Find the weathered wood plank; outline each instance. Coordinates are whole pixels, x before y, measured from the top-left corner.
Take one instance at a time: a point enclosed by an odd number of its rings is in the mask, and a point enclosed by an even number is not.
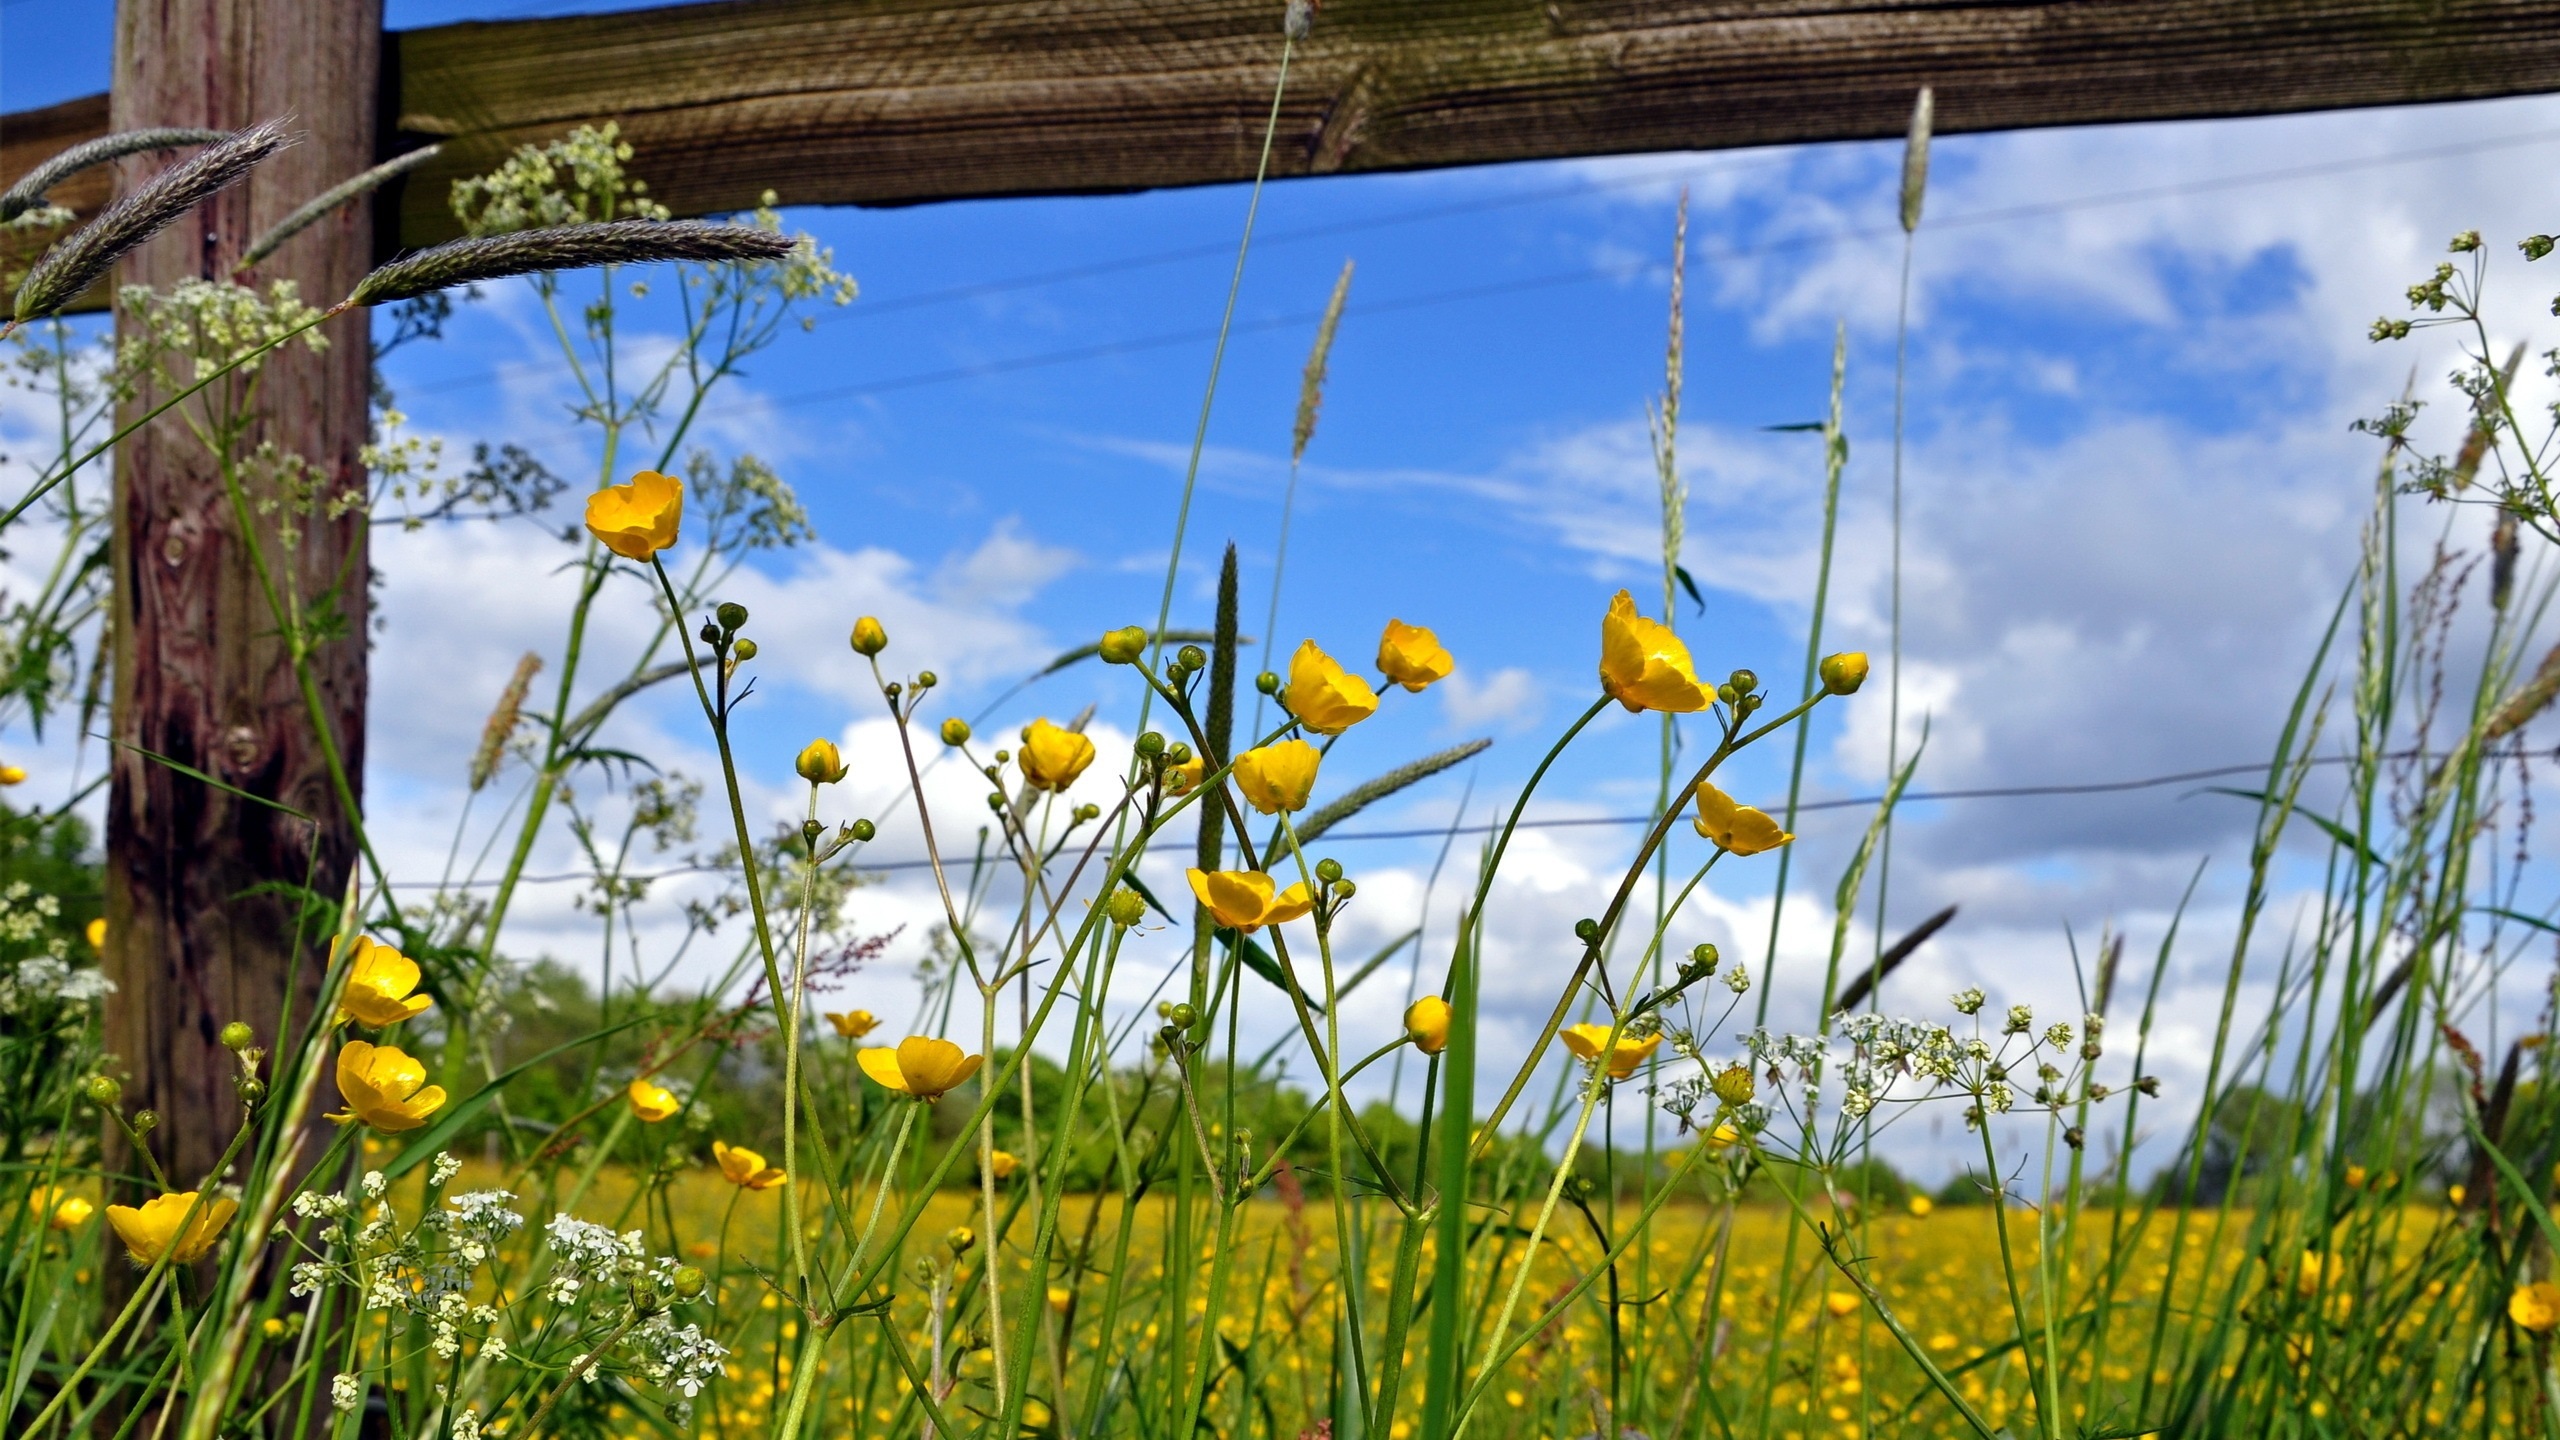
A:
[[[2560,0],[2010,0],[1332,0],[1297,56],[1276,165],[1282,175],[1378,171],[1551,157],[1897,136],[1919,85],[1935,85],[1941,132],[2235,115],[2484,97],[2560,89]],[[403,247],[449,237],[448,182],[580,122],[616,120],[642,153],[637,168],[679,214],[745,208],[769,188],[793,203],[893,205],[952,198],[1126,190],[1235,180],[1250,175],[1278,49],[1278,5],[1262,0],[730,0],[646,11],[439,27],[386,36],[386,154],[435,134],[448,151],[390,198]],[[44,115],[59,132],[74,105],[0,119],[0,180],[29,164]]]

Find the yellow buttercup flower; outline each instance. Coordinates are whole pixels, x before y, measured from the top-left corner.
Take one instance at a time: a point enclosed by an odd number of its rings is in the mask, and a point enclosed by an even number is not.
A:
[[[659,1123],[675,1115],[682,1107],[682,1102],[674,1092],[644,1077],[635,1077],[626,1088],[626,1096],[633,1112],[644,1123]]]
[[[1008,1180],[1016,1171],[1020,1165],[1019,1157],[1007,1151],[997,1149],[990,1152],[988,1169],[993,1178],[999,1181]]]
[[[1188,794],[1202,783],[1207,773],[1206,757],[1195,754],[1179,764],[1166,766],[1162,772],[1166,793],[1177,797]]]
[[[1378,666],[1387,679],[1410,692],[1418,692],[1454,672],[1454,660],[1429,628],[1409,625],[1391,617],[1382,635],[1377,656]]]
[[[1441,1054],[1447,1044],[1452,1016],[1451,1007],[1438,995],[1426,995],[1414,1001],[1407,1009],[1404,1016],[1405,1031],[1421,1053],[1428,1055]]]
[[[1707,1137],[1705,1142],[1711,1151],[1721,1151],[1741,1142],[1744,1137],[1741,1131],[1735,1126],[1729,1123],[1718,1123]]]
[[[382,1133],[397,1133],[419,1128],[448,1098],[443,1087],[426,1084],[426,1069],[422,1062],[395,1046],[377,1046],[361,1041],[348,1041],[341,1049],[337,1067],[337,1083],[347,1110],[326,1117],[338,1123],[360,1122]]]
[[[1915,1192],[1907,1198],[1907,1210],[1915,1218],[1925,1219],[1933,1213],[1936,1203],[1927,1195]]]
[[[1740,805],[1710,782],[1701,780],[1694,793],[1698,814],[1693,824],[1698,834],[1737,856],[1751,856],[1791,843],[1794,835],[1781,829],[1777,821],[1757,808]]]
[[[2538,1333],[2548,1333],[2560,1327],[2560,1286],[2546,1280],[2519,1286],[2511,1295],[2507,1308],[2510,1319],[2521,1328]]]
[[[857,620],[850,633],[850,645],[853,650],[867,657],[875,656],[886,648],[888,641],[884,627],[876,617],[864,616]]]
[[[1599,671],[1604,691],[1630,712],[1651,710],[1689,714],[1706,708],[1713,699],[1712,688],[1700,686],[1688,649],[1668,626],[1639,615],[1629,592],[1622,590],[1613,597],[1602,625],[1602,648]]]
[[[1819,662],[1818,673],[1826,691],[1834,696],[1844,696],[1855,693],[1863,684],[1869,673],[1870,665],[1868,656],[1862,652],[1842,652],[1825,657]]]
[[[1310,639],[1302,643],[1291,659],[1288,678],[1280,698],[1307,730],[1336,736],[1375,712],[1379,699],[1363,679],[1346,671]]]
[[[108,924],[102,916],[89,921],[84,932],[87,940],[93,950],[103,952],[108,937]]]
[[[30,1211],[44,1216],[48,1227],[57,1230],[73,1230],[90,1218],[96,1208],[89,1200],[54,1187],[39,1187],[28,1195],[28,1207]]]
[[[1063,1314],[1072,1306],[1075,1296],[1072,1290],[1064,1287],[1050,1286],[1047,1290],[1047,1299],[1050,1306],[1054,1311]]]
[[[637,561],[645,561],[677,542],[683,507],[683,482],[655,471],[640,471],[627,484],[602,488],[589,497],[585,514],[586,527],[595,538],[615,554]]]
[[[747,1190],[761,1191],[786,1183],[787,1175],[783,1170],[767,1166],[761,1153],[742,1147],[733,1147],[715,1139],[713,1147],[714,1157],[724,1176],[733,1184]]]
[[[18,765],[0,765],[0,787],[14,786],[24,782],[28,776],[28,772]]]
[[[1275,894],[1276,884],[1267,873],[1252,871],[1203,871],[1191,868],[1186,874],[1195,895],[1222,927],[1245,932],[1303,917],[1312,910],[1313,899],[1303,881]]]
[[[422,975],[419,966],[396,949],[360,935],[353,942],[348,976],[340,1000],[337,1017],[340,1024],[352,1019],[376,1030],[409,1019],[431,1007],[432,999],[414,992]]]
[[[1023,731],[1018,760],[1026,781],[1036,789],[1059,792],[1069,788],[1093,761],[1096,750],[1090,738],[1056,725],[1044,718],[1036,720]]]
[[[1607,1068],[1610,1080],[1619,1081],[1629,1078],[1659,1047],[1663,1037],[1658,1033],[1637,1041],[1620,1032],[1614,1044],[1610,1043],[1611,1027],[1607,1024],[1587,1024],[1569,1027],[1561,1033],[1562,1042],[1573,1055],[1587,1062],[1598,1061],[1607,1045]]]
[[[1248,750],[1235,758],[1232,773],[1246,800],[1261,814],[1299,811],[1307,805],[1321,760],[1317,748],[1303,740],[1293,739]]]
[[[966,1082],[983,1064],[985,1056],[966,1053],[958,1044],[939,1038],[910,1036],[894,1047],[872,1047],[863,1049],[857,1058],[865,1074],[888,1089],[931,1101]]]
[[[1860,1305],[1860,1299],[1855,1293],[1844,1291],[1830,1291],[1825,1296],[1825,1307],[1829,1315],[1836,1319],[1844,1319],[1857,1311]]]
[[[112,1205],[106,1208],[109,1221],[135,1261],[149,1266],[168,1254],[175,1263],[192,1263],[210,1249],[238,1208],[235,1200],[221,1196],[207,1197],[199,1207],[198,1192],[165,1193],[138,1207]]]
[[[857,1009],[846,1012],[826,1012],[824,1016],[840,1038],[859,1039],[868,1034],[877,1027],[878,1021],[871,1011]]]
[[[798,754],[794,769],[804,779],[815,785],[832,784],[841,781],[848,772],[848,767],[842,759],[837,746],[827,739],[821,738],[813,741]]]

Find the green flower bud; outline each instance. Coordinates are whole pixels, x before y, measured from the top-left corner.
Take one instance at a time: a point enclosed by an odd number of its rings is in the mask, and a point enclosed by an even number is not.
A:
[[[1205,668],[1208,662],[1206,654],[1197,644],[1183,646],[1178,653],[1177,659],[1186,669],[1195,671]]]
[[[870,819],[862,818],[854,821],[846,828],[854,841],[867,843],[876,837],[876,826]]]
[[[1749,694],[1759,689],[1759,680],[1755,672],[1746,668],[1738,668],[1730,674],[1727,682],[1737,694]]]
[[[114,1077],[103,1074],[91,1077],[85,1087],[85,1094],[92,1103],[104,1107],[112,1107],[120,1103],[122,1092],[121,1083]]]
[[[1134,743],[1134,749],[1138,755],[1151,759],[1164,753],[1166,746],[1165,737],[1159,732],[1150,729],[1137,737]]]
[[[719,625],[732,633],[747,624],[749,613],[746,607],[735,602],[724,602],[716,607],[715,614]]]
[[[131,1119],[131,1126],[136,1134],[146,1134],[157,1127],[160,1118],[154,1110],[144,1109],[135,1113]]]
[[[967,743],[973,732],[966,721],[956,716],[945,720],[940,727],[940,737],[947,747],[958,747]]]
[[[235,1020],[224,1025],[218,1035],[219,1042],[224,1048],[237,1052],[245,1049],[255,1041],[254,1031],[247,1023]]]
[[[2536,261],[2549,255],[2556,248],[2560,248],[2560,242],[2548,235],[2535,235],[2522,240],[2519,247],[2528,261]]]
[[[1602,931],[1600,923],[1597,919],[1587,917],[1575,922],[1574,935],[1587,944],[1597,943],[1601,937]]]
[[[1280,685],[1280,677],[1274,672],[1265,670],[1257,675],[1255,681],[1256,690],[1265,695],[1276,695]]]
[[[1197,1008],[1188,1003],[1177,1003],[1171,1006],[1167,1018],[1170,1024],[1179,1029],[1188,1029],[1197,1024],[1199,1017]]]
[[[734,660],[741,663],[754,660],[758,653],[758,645],[749,637],[739,637],[733,642],[731,654]]]
[[[1320,880],[1328,884],[1338,881],[1342,878],[1343,868],[1338,861],[1328,857],[1318,861],[1315,867],[1315,873]]]
[[[1824,658],[1820,663],[1818,672],[1826,692],[1836,696],[1846,696],[1858,691],[1869,674],[1869,658],[1862,652],[1841,652]]]
[[[696,1298],[704,1292],[707,1282],[706,1276],[698,1267],[682,1266],[675,1271],[672,1278],[675,1293],[686,1300]]]
[[[919,691],[932,688],[938,684],[938,676],[930,670],[919,672],[915,679],[915,686]]]
[[[1331,888],[1336,900],[1346,900],[1356,895],[1358,887],[1355,882],[1346,879],[1334,883]]]
[[[1114,891],[1105,904],[1106,913],[1113,922],[1125,929],[1134,926],[1144,918],[1147,907],[1144,898],[1132,889],[1122,887]]]

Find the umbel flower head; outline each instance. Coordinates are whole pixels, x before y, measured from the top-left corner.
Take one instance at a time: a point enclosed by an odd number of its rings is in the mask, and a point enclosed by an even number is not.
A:
[[[1604,1024],[1586,1023],[1564,1029],[1560,1037],[1570,1053],[1587,1062],[1598,1062],[1606,1052],[1606,1070],[1611,1081],[1624,1081],[1651,1057],[1663,1040],[1659,1032],[1638,1041],[1621,1031],[1613,1043],[1610,1038],[1612,1027]]]
[[[857,1057],[864,1073],[888,1089],[931,1101],[964,1083],[977,1073],[984,1061],[984,1055],[970,1054],[953,1042],[935,1037],[909,1036],[894,1047],[867,1047]]]
[[[147,1266],[157,1262],[165,1253],[180,1264],[196,1261],[212,1246],[237,1210],[237,1201],[223,1196],[208,1197],[200,1206],[198,1192],[164,1193],[139,1207],[112,1205],[107,1208],[108,1219],[134,1261]]]
[[[814,785],[836,784],[845,777],[849,768],[841,758],[838,748],[832,741],[822,738],[813,741],[800,752],[795,761],[796,773]]]
[[[1405,1031],[1420,1052],[1426,1055],[1441,1054],[1447,1044],[1452,1014],[1451,1007],[1438,995],[1426,995],[1414,1001],[1406,1010],[1404,1017]]]
[[[627,1099],[635,1116],[644,1123],[655,1124],[672,1117],[682,1108],[682,1101],[673,1091],[644,1077],[635,1077],[626,1088]]]
[[[1329,736],[1338,735],[1375,712],[1379,699],[1363,679],[1346,671],[1310,639],[1302,643],[1291,659],[1287,682],[1280,696],[1291,714],[1309,730]]]
[[[860,1039],[876,1028],[878,1021],[871,1011],[857,1009],[845,1012],[825,1012],[824,1016],[839,1037],[849,1039]]]
[[[1695,790],[1697,816],[1693,824],[1698,834],[1737,856],[1751,856],[1791,843],[1794,834],[1782,830],[1776,820],[1757,808],[1740,805],[1710,782],[1701,780]]]
[[[1454,672],[1454,660],[1429,628],[1409,625],[1391,617],[1383,631],[1377,655],[1378,666],[1387,679],[1410,692],[1419,692]]]
[[[1705,709],[1714,697],[1711,690],[1700,685],[1688,650],[1669,627],[1637,613],[1630,592],[1622,590],[1613,597],[1603,623],[1599,671],[1604,691],[1630,712],[1651,710],[1689,714]]]
[[[611,552],[634,561],[646,561],[677,542],[683,507],[683,481],[654,471],[640,471],[627,484],[602,488],[589,497],[584,521],[591,534]]]
[[[336,1078],[346,1109],[326,1117],[338,1123],[360,1122],[383,1133],[397,1133],[415,1129],[444,1104],[448,1094],[442,1087],[426,1084],[426,1069],[422,1062],[395,1046],[379,1046],[351,1040],[341,1047]]]
[[[1220,926],[1246,933],[1267,926],[1303,917],[1313,909],[1313,899],[1303,881],[1279,892],[1271,875],[1255,871],[1203,871],[1195,868],[1186,872],[1189,883],[1200,903],[1207,908]]]
[[[742,1147],[733,1147],[715,1139],[713,1146],[714,1157],[724,1176],[733,1184],[747,1190],[761,1191],[786,1183],[787,1175],[783,1170],[767,1166],[761,1153]]]
[[[1026,780],[1034,788],[1059,793],[1072,786],[1094,759],[1096,749],[1089,738],[1042,718],[1036,720],[1022,732],[1018,761]]]
[[[399,951],[361,935],[353,941],[349,970],[336,1015],[340,1024],[352,1019],[376,1030],[395,1024],[430,1009],[431,998],[414,992],[422,975],[419,966]]]
[[[1248,750],[1235,758],[1232,774],[1247,801],[1261,814],[1299,811],[1307,805],[1322,757],[1314,746],[1303,740],[1293,739]]]

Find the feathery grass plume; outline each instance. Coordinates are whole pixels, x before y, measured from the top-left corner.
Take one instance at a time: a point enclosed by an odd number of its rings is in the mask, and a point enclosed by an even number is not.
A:
[[[280,121],[271,120],[238,132],[156,176],[50,250],[28,274],[16,293],[15,320],[22,322],[56,312],[73,301],[110,270],[119,259],[204,200],[242,180],[253,168],[296,141]]]
[[[43,204],[47,192],[72,174],[84,169],[137,153],[216,143],[226,138],[228,131],[186,128],[151,128],[111,133],[66,149],[30,170],[0,196],[0,222],[8,221]]]
[[[1680,556],[1685,543],[1685,515],[1686,489],[1679,476],[1676,453],[1676,439],[1683,384],[1685,339],[1685,264],[1689,195],[1685,185],[1681,190],[1676,213],[1665,359],[1666,388],[1658,407],[1649,407],[1648,415],[1661,495],[1665,624],[1670,624],[1676,610],[1676,588],[1681,575]]]
[[[1295,827],[1302,848],[1330,829],[1354,816],[1364,808],[1481,753],[1493,743],[1490,738],[1477,738],[1406,764],[1358,786],[1315,811]]]
[[[475,793],[486,786],[494,777],[508,744],[519,725],[522,707],[532,681],[544,663],[539,653],[527,652],[522,657],[484,727],[484,733],[469,770],[469,789]]]
[[[373,167],[320,194],[258,237],[234,267],[235,273],[244,272],[258,264],[294,236],[334,210],[427,163],[441,153],[441,144],[429,144]]]
[[[1354,262],[1346,259],[1320,320],[1314,343],[1302,374],[1302,384],[1292,437],[1292,466],[1301,461],[1316,429],[1329,367],[1329,357],[1346,301],[1354,270]]]
[[[536,273],[666,261],[774,261],[789,255],[800,241],[750,226],[717,223],[634,220],[575,225],[456,240],[385,264],[364,276],[345,302],[355,306],[380,305],[458,286]]]
[[[1934,96],[1932,87],[1923,87],[1916,98],[1906,144],[1900,192],[1900,217],[1902,228],[1908,233],[1915,231],[1921,219],[1927,180],[1929,152],[1934,120]]]

